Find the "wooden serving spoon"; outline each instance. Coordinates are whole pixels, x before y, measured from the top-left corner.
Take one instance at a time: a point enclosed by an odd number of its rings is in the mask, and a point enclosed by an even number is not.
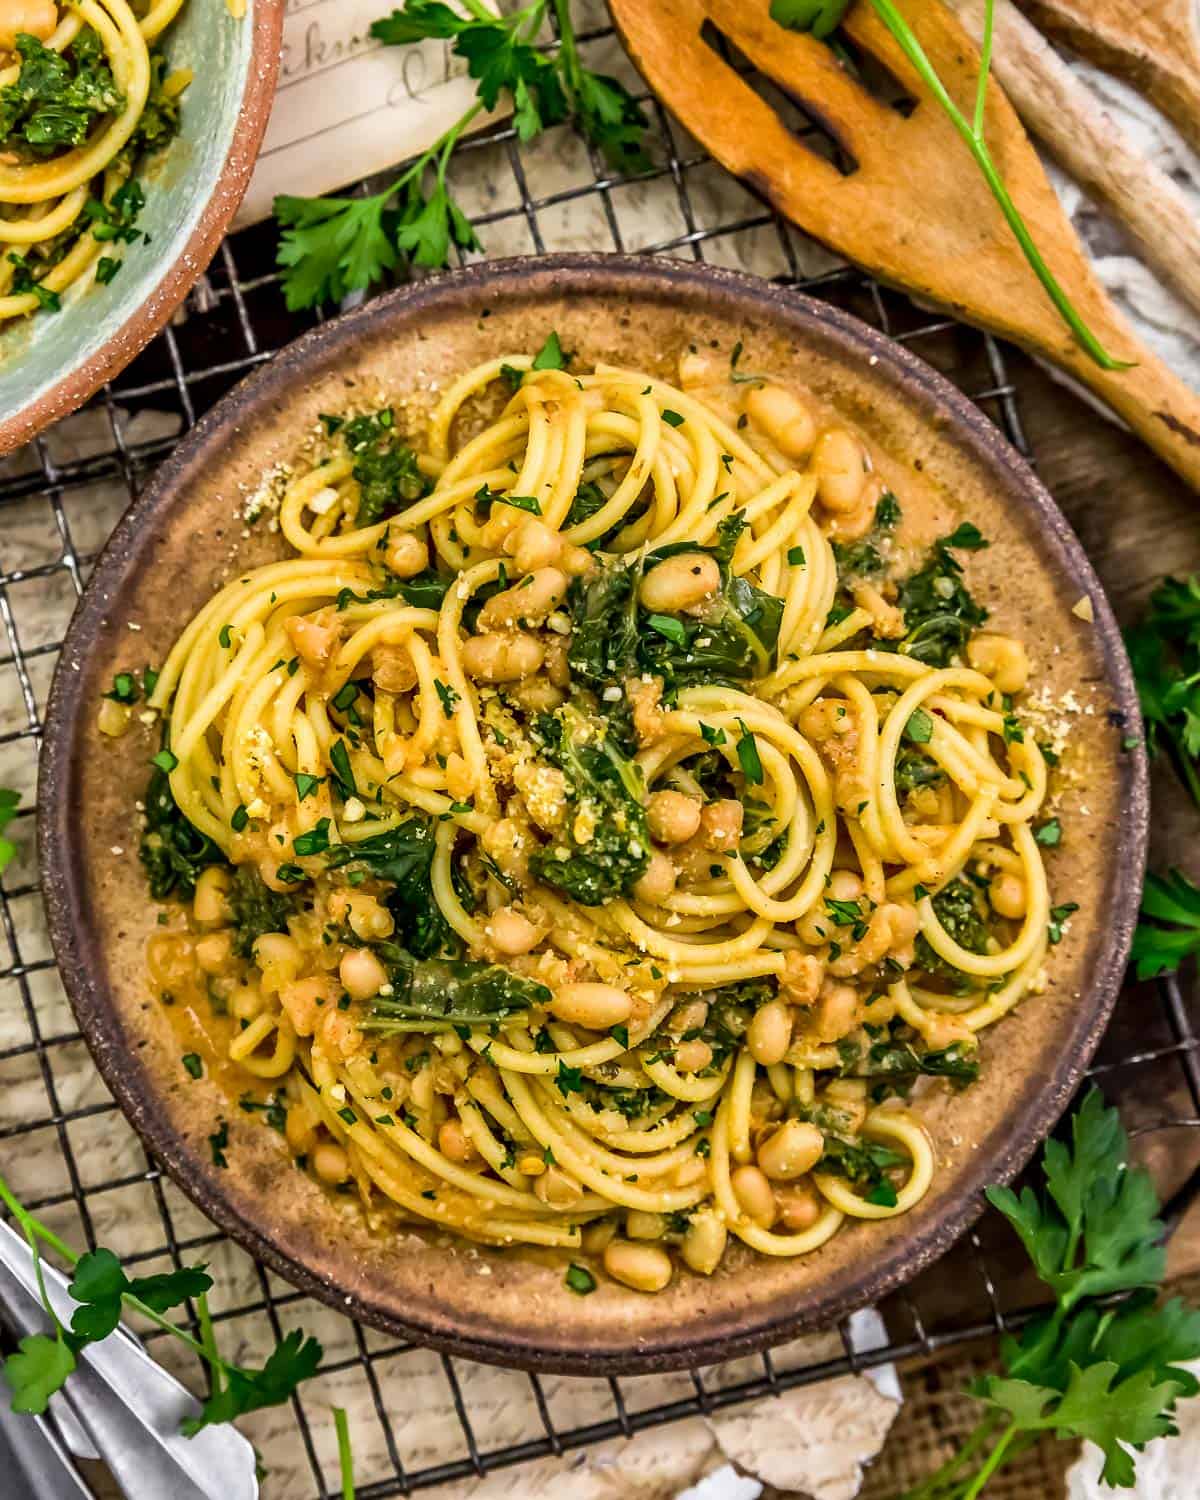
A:
[[[1195,488],[1200,488],[1200,398],[1138,341],[1103,292],[1012,107],[993,81],[988,91],[984,130],[994,159],[1036,243],[1086,323],[1112,356],[1137,362],[1129,370],[1104,370],[1076,343],[1029,266],[969,152],[869,4],[855,4],[843,25],[856,48],[878,61],[917,104],[907,113],[873,96],[821,41],[785,30],[769,18],[769,0],[610,0],[610,8],[631,55],[653,90],[715,157],[812,236],[879,277],[1046,357],[1089,387]],[[953,98],[970,118],[980,62],[976,48],[954,16],[936,0],[909,7],[910,24]],[[836,166],[796,135],[702,34],[708,21],[833,138],[851,169]]]
[[[1200,150],[1200,32],[1194,0],[1019,0],[1019,4],[1044,33],[1069,45],[1081,55],[1132,84],[1172,120],[1196,150]]]

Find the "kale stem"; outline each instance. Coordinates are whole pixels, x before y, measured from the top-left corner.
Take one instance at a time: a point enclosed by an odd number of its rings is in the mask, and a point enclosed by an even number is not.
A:
[[[1007,1449],[1017,1434],[1017,1423],[1012,1423],[1006,1429],[984,1463],[975,1475],[968,1488],[964,1490],[961,1500],[976,1500],[991,1477],[1004,1461]]]
[[[333,1414],[337,1437],[342,1491],[342,1500],[355,1500],[355,1492],[353,1470],[353,1460],[347,1415],[344,1409],[335,1406]]]
[[[953,101],[913,31],[891,0],[871,0],[871,4],[968,147],[1026,258],[1059,313],[1089,356],[1105,370],[1129,369],[1131,362],[1118,360],[1108,354],[1082,319],[1039,251],[1021,215],[1014,204],[994,163],[982,132],[982,121],[978,135]]]
[[[933,1473],[915,1487],[905,1492],[898,1500],[936,1500],[937,1493],[942,1491],[970,1457],[986,1442],[994,1430],[998,1419],[995,1414],[989,1414],[981,1419],[964,1440],[956,1452]]]

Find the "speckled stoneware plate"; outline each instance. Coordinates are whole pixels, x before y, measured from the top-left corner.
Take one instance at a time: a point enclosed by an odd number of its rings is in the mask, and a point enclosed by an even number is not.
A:
[[[122,248],[123,267],[108,285],[85,283],[64,293],[62,309],[0,324],[0,454],[8,453],[79,406],[105,382],[121,371],[162,327],[211,260],[246,190],[274,98],[285,0],[248,0],[246,16],[235,19],[224,0],[188,0],[162,39],[171,69],[189,67],[195,75],[184,97],[180,134],[138,174],[147,200],[137,224],[151,239]]]
[[[920,360],[842,312],[779,287],[734,273],[657,259],[569,256],[478,265],[387,296],[304,337],[231,393],[182,443],[120,525],[97,568],[65,642],[51,697],[40,783],[40,837],[51,932],[76,1013],[100,1071],[151,1150],[206,1213],[270,1267],[332,1305],[378,1326],[487,1361],[588,1374],[646,1370],[728,1357],[824,1324],[897,1286],[942,1253],[980,1211],[983,1186],[1012,1177],[1066,1106],[1104,1027],[1123,972],[1141,883],[1148,808],[1143,757],[1120,748],[1138,713],[1128,665],[1112,613],[1074,534],[1026,464],[972,404]],[[240,510],[267,468],[290,458],[321,412],[386,393],[419,416],[456,372],[486,357],[539,347],[552,329],[583,366],[619,360],[671,379],[684,347],[743,348],[742,367],[796,380],[839,409],[893,458],[885,471],[901,499],[918,491],[979,525],[993,545],[970,559],[971,586],[992,610],[995,625],[1028,641],[1041,685],[1069,705],[1072,782],[1061,810],[1069,834],[1050,862],[1055,901],[1078,901],[1081,911],[1051,957],[1048,988],[984,1035],[982,1081],[962,1095],[932,1087],[923,1106],[941,1163],[928,1196],[905,1217],[847,1228],[807,1259],[758,1259],[736,1247],[712,1279],[680,1273],[666,1292],[647,1297],[606,1280],[585,1299],[564,1288],[562,1262],[410,1235],[372,1238],[351,1202],[332,1199],[289,1164],[280,1138],[180,1069],[177,1040],[148,984],[143,953],[156,919],[134,853],[138,836],[132,805],[154,747],[148,731],[105,743],[96,728],[97,703],[118,669],[160,662],[187,619],[233,571],[268,559],[280,544],[263,528],[246,533]],[[220,1114],[229,1120],[228,1170],[214,1169],[206,1140]],[[1092,624],[1071,612],[1083,596],[1092,601]]]

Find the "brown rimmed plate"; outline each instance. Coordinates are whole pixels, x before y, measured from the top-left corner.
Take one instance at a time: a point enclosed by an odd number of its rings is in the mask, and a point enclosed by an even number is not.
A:
[[[1138,903],[1148,822],[1144,757],[1120,746],[1137,719],[1136,697],[1117,626],[1088,561],[1054,502],[996,428],[948,382],[902,348],[839,310],[746,275],[660,259],[570,255],[484,264],[388,295],[303,337],[228,395],[183,441],[121,523],[100,560],[68,633],[52,688],[39,790],[41,856],[52,938],[76,1014],[102,1075],[153,1154],[212,1219],[265,1263],[306,1291],[369,1323],[470,1357],[529,1368],[593,1374],[643,1371],[727,1358],[831,1322],[904,1282],[945,1250],[981,1210],[983,1186],[1012,1177],[1065,1107],[1101,1035],[1121,980]],[[606,1281],[587,1298],[566,1290],[561,1261],[406,1234],[384,1238],[369,1233],[352,1202],[332,1199],[289,1165],[280,1138],[231,1105],[209,1078],[194,1082],[182,1069],[174,1030],[148,986],[143,953],[156,919],[136,858],[136,797],[154,746],[149,729],[106,743],[96,730],[96,708],[115,671],[160,662],[187,619],[233,571],[279,556],[279,540],[265,527],[246,528],[241,511],[268,469],[291,458],[322,412],[387,396],[414,425],[454,374],[485,357],[538,348],[552,329],[582,365],[623,361],[670,378],[683,348],[744,349],[740,367],[794,379],[840,410],[889,455],[892,487],[976,522],[993,544],[970,561],[971,588],[992,608],[994,624],[1026,640],[1055,719],[1069,721],[1072,783],[1060,806],[1067,837],[1049,861],[1054,899],[1081,907],[1050,962],[1048,987],[984,1036],[982,1081],[961,1095],[935,1086],[921,1106],[938,1148],[939,1170],[928,1196],[905,1217],[846,1228],[816,1254],[792,1262],[757,1258],[737,1246],[712,1279],[679,1274],[665,1293],[647,1297]],[[229,1121],[228,1170],[214,1168],[207,1142],[219,1117]],[[1071,611],[1086,596],[1093,622]]]
[[[188,0],[162,38],[170,69],[191,68],[194,77],[184,97],[179,134],[137,173],[147,197],[137,225],[150,239],[120,248],[121,269],[108,284],[81,284],[64,292],[59,312],[42,312],[0,324],[0,454],[8,453],[75,409],[124,368],[162,328],[212,259],[247,187],[272,106],[280,54],[284,0],[248,0],[245,16],[234,18],[224,0]]]

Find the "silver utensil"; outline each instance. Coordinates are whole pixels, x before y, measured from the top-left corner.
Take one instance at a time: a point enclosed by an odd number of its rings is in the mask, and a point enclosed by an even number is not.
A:
[[[35,1449],[34,1475],[43,1476],[42,1465],[65,1459],[62,1444],[81,1457],[99,1455],[129,1500],[143,1500],[150,1495],[180,1500],[258,1500],[255,1455],[249,1442],[228,1425],[206,1428],[191,1439],[180,1435],[181,1422],[200,1413],[199,1403],[176,1379],[154,1363],[138,1340],[121,1326],[107,1340],[87,1347],[62,1394],[54,1425],[8,1414],[0,1435],[0,1463],[7,1438],[16,1471]],[[0,1309],[19,1335],[52,1330],[38,1296],[32,1255],[24,1239],[0,1221]],[[60,1272],[42,1262],[47,1296],[59,1320],[68,1325],[76,1305]],[[86,1488],[35,1489],[29,1492],[37,1500],[88,1494]],[[20,1451],[13,1423],[28,1422]],[[33,1433],[44,1441],[38,1450]]]

